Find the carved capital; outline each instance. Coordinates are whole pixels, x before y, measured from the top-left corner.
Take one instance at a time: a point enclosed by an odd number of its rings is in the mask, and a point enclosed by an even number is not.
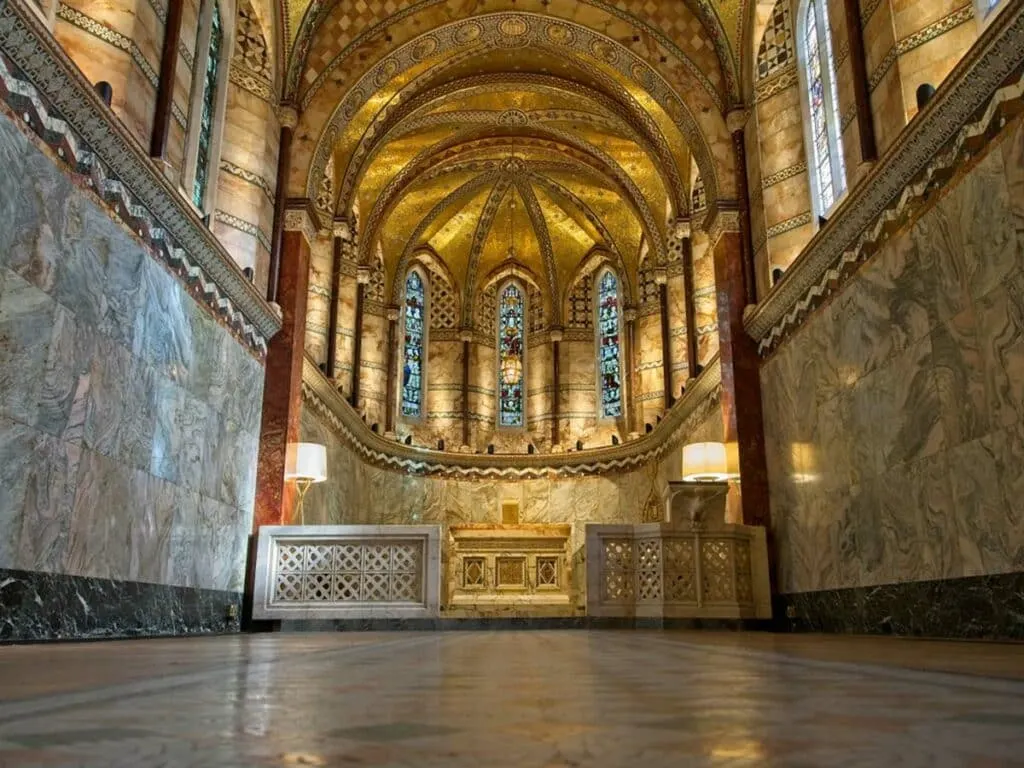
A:
[[[623,310],[623,318],[626,323],[632,323],[636,321],[637,317],[637,310],[633,307],[628,307]]]
[[[561,342],[563,338],[564,334],[563,328],[559,327],[552,327],[549,332],[550,340],[553,342]]]
[[[312,246],[318,235],[318,227],[306,205],[303,204],[295,207],[288,207],[285,212],[284,223],[284,229],[287,231],[296,231],[301,232],[310,246]]]
[[[371,269],[367,266],[359,266],[357,269],[357,283],[364,285],[368,285],[371,280]]]
[[[282,104],[278,106],[277,112],[278,120],[283,128],[293,129],[297,126],[298,118],[298,113],[294,106],[290,104]]]
[[[352,242],[354,238],[354,233],[350,222],[346,218],[338,217],[333,220],[332,227],[332,231],[334,236],[346,242]]]
[[[462,328],[459,333],[459,337],[462,342],[471,342],[473,339],[473,332],[471,328]]]
[[[400,312],[398,306],[394,305],[389,305],[386,309],[386,313],[387,319],[391,322],[397,322]]]
[[[671,227],[672,237],[679,240],[687,239],[691,237],[692,233],[691,221],[689,217],[680,217],[673,222]]]
[[[668,277],[667,273],[667,269],[664,267],[657,267],[654,271],[654,280],[657,285],[663,285],[667,284]]]
[[[709,210],[708,216],[705,220],[704,227],[708,234],[710,248],[714,247],[721,236],[726,233],[738,233],[740,228],[740,219],[738,207],[730,201],[720,201],[715,207]]]
[[[750,114],[746,109],[741,107],[730,110],[726,116],[727,131],[731,134],[744,129]]]

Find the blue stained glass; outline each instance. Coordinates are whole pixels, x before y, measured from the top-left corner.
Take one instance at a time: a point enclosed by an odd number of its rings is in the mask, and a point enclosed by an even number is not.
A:
[[[599,282],[598,324],[599,372],[601,399],[601,416],[606,417],[617,417],[622,415],[622,395],[620,341],[620,311],[617,279],[612,272],[606,271]]]
[[[823,211],[827,211],[832,205],[835,197],[832,170],[831,148],[825,91],[822,72],[823,64],[817,21],[817,12],[815,0],[808,3],[805,34],[807,54],[807,75],[811,116],[812,150],[816,175],[817,193]],[[831,62],[823,62],[827,66]]]
[[[524,315],[524,296],[519,287],[511,283],[502,290],[498,309],[499,395],[499,427],[520,427],[524,425],[524,367],[523,363],[525,350]]]
[[[208,185],[218,73],[223,42],[223,33],[219,5],[215,2],[212,12],[210,38],[203,89],[198,140],[196,169],[193,187],[193,201],[197,207],[202,209]]]
[[[425,320],[425,287],[423,279],[417,271],[411,271],[407,278],[405,288],[404,334],[404,359],[402,389],[402,415],[408,417],[417,417],[421,416],[424,363],[423,347]]]

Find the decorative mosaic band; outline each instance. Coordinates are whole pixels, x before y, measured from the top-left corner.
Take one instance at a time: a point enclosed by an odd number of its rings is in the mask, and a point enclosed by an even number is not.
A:
[[[765,176],[762,180],[762,189],[766,189],[777,184],[806,172],[807,168],[806,162],[802,161],[794,165],[780,170],[772,174]]]
[[[874,254],[892,233],[900,229],[947,184],[966,159],[982,150],[1006,125],[1006,116],[1018,113],[1024,104],[1024,4],[1016,3],[1006,8],[953,70],[925,108],[918,114],[814,237],[785,276],[746,319],[744,328],[758,342],[760,354],[766,355],[803,323],[805,316],[837,290],[862,262]]]
[[[272,249],[269,236],[255,224],[244,220],[221,210],[214,210],[214,220],[227,226],[254,237],[260,245],[264,247],[268,252]]]
[[[229,71],[229,80],[232,84],[266,102],[275,103],[273,85],[262,78],[256,76],[252,73],[237,66],[230,66]]]
[[[261,176],[253,172],[222,159],[220,163],[220,170],[260,188],[272,206],[275,201],[275,192],[268,181]]]
[[[798,86],[798,72],[795,64],[780,70],[776,74],[757,83],[755,87],[754,103],[759,103],[789,88]]]
[[[554,476],[581,476],[630,471],[660,459],[709,417],[719,405],[721,389],[721,370],[717,355],[650,433],[618,445],[564,453],[528,454],[465,454],[407,446],[374,433],[309,357],[304,358],[302,392],[305,406],[326,422],[361,459],[373,465],[409,474],[449,477],[512,480]]]
[[[766,233],[766,238],[772,238],[812,222],[812,213],[808,210],[789,219],[777,223],[767,228]]]
[[[266,353],[266,341],[280,329],[280,321],[222,247],[101,100],[34,13],[15,0],[0,0],[0,101],[6,103],[25,130],[35,134],[65,172],[96,193],[111,213],[140,238],[152,255],[166,265],[197,301],[206,305],[214,316],[261,357]]]

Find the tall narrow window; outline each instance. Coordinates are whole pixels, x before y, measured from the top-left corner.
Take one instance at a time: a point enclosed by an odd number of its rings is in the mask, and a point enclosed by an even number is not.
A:
[[[605,271],[599,282],[597,322],[598,346],[598,369],[601,409],[601,417],[619,417],[622,413],[622,397],[620,341],[620,311],[618,281],[614,274],[610,271]]]
[[[508,283],[501,292],[498,310],[499,408],[499,427],[521,427],[525,425],[524,410],[524,360],[525,344],[524,321],[525,312],[523,292],[515,283]]]
[[[404,359],[401,410],[403,417],[421,417],[422,407],[424,360],[425,296],[424,280],[418,271],[412,270],[407,277],[405,287],[404,333]]]
[[[807,0],[802,20],[802,29],[806,99],[809,115],[808,139],[810,146],[811,160],[810,167],[814,197],[819,216],[826,214],[844,190],[846,182],[838,112],[838,101],[834,62],[826,2],[822,0]]]
[[[209,46],[204,77],[197,145],[196,167],[192,193],[194,204],[202,210],[209,181],[218,78],[223,42],[223,31],[219,4],[215,2],[212,11]]]

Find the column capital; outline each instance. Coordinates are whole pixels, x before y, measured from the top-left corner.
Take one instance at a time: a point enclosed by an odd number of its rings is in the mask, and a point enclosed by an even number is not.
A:
[[[400,312],[399,311],[400,308],[396,305],[387,305],[386,311],[387,319],[391,322],[395,322],[398,320]]]
[[[344,217],[334,217],[332,224],[332,232],[333,236],[347,242],[353,241],[355,236],[354,229],[348,219]]]
[[[730,110],[726,116],[726,122],[727,130],[732,134],[744,129],[751,113],[747,109],[742,106],[737,106]]]
[[[664,266],[657,266],[654,271],[654,281],[659,286],[667,284],[668,277],[667,270]]]
[[[298,112],[293,104],[287,103],[278,104],[277,112],[277,116],[282,128],[293,129],[297,126],[298,118]]]
[[[357,267],[357,283],[363,285],[368,285],[371,280],[371,269],[369,266],[361,265]]]
[[[680,240],[689,239],[692,234],[691,220],[689,216],[679,217],[671,224],[671,233],[673,238]]]
[[[637,311],[635,307],[630,306],[623,309],[623,318],[624,322],[628,323],[632,323],[636,321],[637,317]]]
[[[561,326],[551,327],[549,331],[550,340],[557,343],[562,341],[564,337],[564,330]]]
[[[470,328],[461,328],[459,332],[459,337],[462,342],[471,342],[473,339],[473,330]]]
[[[283,230],[288,231],[297,231],[303,234],[308,245],[312,246],[318,235],[319,229],[317,219],[310,206],[308,200],[298,199],[287,201],[284,216]]]

